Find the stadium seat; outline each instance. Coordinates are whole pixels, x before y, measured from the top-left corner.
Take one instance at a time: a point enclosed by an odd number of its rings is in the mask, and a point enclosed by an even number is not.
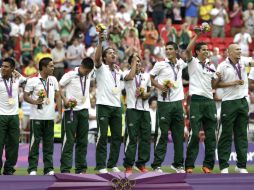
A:
[[[227,48],[229,44],[233,43],[233,39],[235,38],[232,37],[226,37],[224,40],[224,42],[226,46]]]
[[[211,38],[211,42],[214,44],[223,44],[224,43],[224,39],[219,37],[213,37],[215,38]]]

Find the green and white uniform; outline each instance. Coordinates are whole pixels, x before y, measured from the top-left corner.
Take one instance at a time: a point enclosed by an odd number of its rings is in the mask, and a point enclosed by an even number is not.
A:
[[[152,168],[160,167],[165,157],[167,148],[168,138],[168,131],[171,130],[174,144],[174,161],[172,165],[177,168],[183,166],[183,153],[184,131],[184,122],[182,102],[184,98],[183,88],[182,83],[182,69],[186,67],[187,65],[182,59],[178,59],[175,65],[170,63],[168,59],[163,60],[165,61],[157,62],[149,74],[156,77],[159,84],[163,85],[167,81],[171,81],[175,85],[167,92],[166,97],[163,98],[162,91],[158,89],[158,128],[156,131],[156,136],[154,156],[154,160],[152,164]]]
[[[213,99],[212,84],[212,80],[215,76],[215,70],[214,66],[207,63],[207,62],[203,65],[198,59],[193,57],[191,61],[188,64],[188,70],[190,78],[189,91],[190,96],[191,94],[190,111],[190,134],[188,142],[187,153],[185,163],[185,168],[194,168],[196,158],[198,154],[199,148],[199,132],[202,126],[205,133],[205,157],[203,162],[203,166],[213,170],[214,164],[215,151],[216,145],[215,130],[217,126],[217,112],[215,103]]]
[[[89,93],[90,83],[92,72],[87,76],[80,76],[78,69],[78,68],[65,74],[63,76],[59,83],[65,90],[67,99],[75,99],[77,102],[76,108],[75,106],[72,111],[69,109],[65,109],[64,116],[62,123],[62,147],[61,162],[60,171],[63,173],[69,173],[72,166],[73,150],[74,143],[76,142],[75,149],[75,172],[80,173],[85,172],[87,168],[86,156],[87,152],[88,134],[89,127],[88,120],[89,119],[88,110],[90,107],[90,98]]]
[[[98,135],[98,139],[96,145],[96,170],[107,168],[105,167],[111,168],[115,167],[118,161],[122,137],[121,138],[122,132],[122,122],[121,103],[120,99],[121,93],[120,80],[122,77],[122,72],[117,69],[111,70],[108,65],[102,64],[100,67],[95,69],[96,78],[97,86],[96,95],[97,115]],[[110,152],[108,162],[106,166],[107,150],[107,140],[108,126],[110,126],[111,135],[111,139]]]
[[[19,123],[18,110],[19,100],[18,102],[19,85],[27,79],[23,77],[17,78],[9,78],[8,80],[4,80],[0,73],[0,100],[1,98],[0,105],[0,159],[0,174],[3,164],[2,159],[3,149],[5,149],[6,160],[4,164],[3,174],[7,174],[7,175],[15,173],[14,165],[15,166],[18,158],[19,138]],[[11,92],[12,98],[8,96],[8,91],[9,93],[12,88]]]
[[[54,100],[56,91],[59,91],[59,86],[57,80],[54,76],[48,76],[47,80],[42,79],[40,74],[37,76],[28,79],[25,88],[25,92],[30,93],[33,100],[38,100],[38,91],[43,90],[48,91],[49,102],[47,104],[46,98],[42,106],[42,109],[38,109],[38,105],[31,105],[30,124],[30,142],[28,162],[29,163],[28,170],[28,174],[32,171],[37,171],[38,160],[39,152],[39,148],[40,140],[42,139],[43,158],[44,166],[44,175],[53,170],[53,162],[52,155],[53,157],[54,137],[54,130],[55,108],[55,104]]]
[[[230,156],[231,151],[232,137],[232,132],[233,130],[235,148],[237,155],[237,168],[246,168],[247,158],[248,143],[247,136],[247,129],[249,118],[248,116],[249,108],[246,98],[248,95],[248,79],[246,71],[244,66],[249,66],[249,62],[253,60],[250,58],[241,57],[239,63],[235,65],[235,69],[228,58],[218,66],[217,71],[222,74],[222,79],[221,79],[223,83],[231,82],[237,80],[244,80],[244,84],[225,88],[223,88],[223,95],[221,109],[221,133],[219,138],[218,147],[218,151],[219,165],[221,170],[229,167],[228,161]],[[254,71],[253,68],[249,76],[250,79],[254,79]]]
[[[151,87],[150,75],[147,73],[138,73],[133,80],[125,81],[125,86],[127,98],[126,122],[126,133],[125,138],[126,136],[125,153],[124,164],[123,164],[125,168],[133,166],[135,161],[137,145],[138,143],[138,159],[136,162],[137,167],[145,166],[146,162],[148,162],[150,158],[150,149],[151,127],[151,120],[150,116],[148,100],[142,100],[142,98],[136,96],[136,88],[140,87],[144,88],[144,92],[146,93],[148,87]],[[130,71],[126,71],[123,78],[128,75]]]

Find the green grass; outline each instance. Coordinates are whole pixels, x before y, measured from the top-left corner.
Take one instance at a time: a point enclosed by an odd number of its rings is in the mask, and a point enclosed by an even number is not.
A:
[[[17,168],[15,174],[16,175],[28,175],[27,172],[27,168]],[[172,173],[176,173],[168,166],[163,166],[162,169],[165,172]],[[94,169],[94,167],[88,167],[87,173],[91,174],[95,174],[97,172]],[[202,167],[198,166],[194,169],[194,173],[202,173],[201,168]],[[247,168],[249,172],[250,173],[254,173],[254,166],[248,166]],[[229,172],[231,173],[235,173],[234,170],[235,166],[230,166],[229,168]],[[218,166],[216,166],[213,171],[213,173],[220,173]],[[38,175],[43,175],[43,170],[42,168],[38,168]],[[55,168],[55,173],[60,173],[60,172],[59,168]],[[124,171],[124,169],[123,167],[119,167],[120,170],[123,171]],[[152,171],[151,167],[148,167],[149,170]],[[72,173],[74,173],[74,170],[71,170]]]

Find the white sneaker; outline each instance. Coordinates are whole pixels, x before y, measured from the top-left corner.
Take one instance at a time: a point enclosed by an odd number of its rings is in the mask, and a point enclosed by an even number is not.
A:
[[[235,172],[240,173],[248,173],[247,169],[245,168],[239,168],[236,166],[235,168]]]
[[[175,170],[177,174],[178,173],[186,173],[183,167],[177,167],[177,168],[172,165],[171,164],[171,169]]]
[[[113,167],[112,170],[112,172],[118,173],[116,172],[121,172],[118,167]]]
[[[109,173],[108,172],[108,171],[105,167],[104,169],[100,169],[98,172],[101,174]]]
[[[46,174],[44,175],[54,175],[54,171],[52,171],[54,170],[50,171]]]
[[[221,170],[221,173],[224,174],[228,174],[229,172],[228,168],[225,168]]]
[[[36,171],[32,171],[28,174],[31,175],[37,175],[37,172]]]
[[[154,169],[154,172],[163,173],[163,170],[159,167],[158,167]]]

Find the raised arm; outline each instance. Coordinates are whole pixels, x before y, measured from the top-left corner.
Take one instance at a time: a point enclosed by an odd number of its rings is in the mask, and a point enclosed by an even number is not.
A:
[[[96,49],[95,56],[95,67],[98,68],[102,65],[102,59],[101,61],[102,55],[102,43],[105,36],[103,33],[99,33],[99,43]]]
[[[202,32],[197,32],[196,34],[192,39],[188,45],[186,49],[187,62],[189,62],[192,58],[193,57],[192,53],[192,49],[194,46],[198,38],[200,37],[201,33]]]
[[[129,80],[133,80],[136,74],[136,70],[137,60],[139,59],[137,54],[135,53],[133,56],[131,64],[131,69],[128,75],[125,76],[124,80],[128,81]]]

